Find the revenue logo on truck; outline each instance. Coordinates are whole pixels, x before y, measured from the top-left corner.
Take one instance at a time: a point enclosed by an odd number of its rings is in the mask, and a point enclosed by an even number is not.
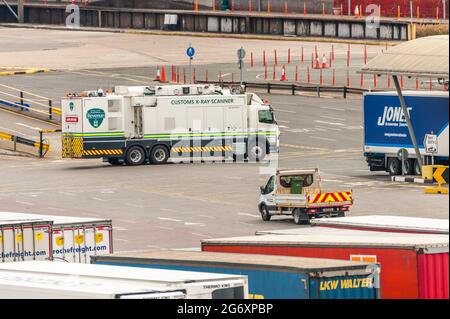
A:
[[[102,123],[105,117],[105,113],[104,110],[97,108],[92,109],[88,110],[86,116],[89,122],[94,128],[98,128]]]

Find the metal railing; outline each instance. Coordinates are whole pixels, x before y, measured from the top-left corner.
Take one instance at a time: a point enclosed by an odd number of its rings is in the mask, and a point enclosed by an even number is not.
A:
[[[50,145],[45,143],[43,143],[42,134],[41,132],[41,137],[39,142],[19,136],[6,133],[2,132],[0,132],[0,139],[13,142],[13,150],[17,152],[17,144],[21,144],[40,149],[39,150],[39,157],[43,157],[50,149]]]

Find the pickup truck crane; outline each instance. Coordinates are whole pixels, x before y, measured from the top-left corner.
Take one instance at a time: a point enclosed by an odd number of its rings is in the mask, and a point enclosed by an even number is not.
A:
[[[271,176],[265,186],[261,186],[261,193],[258,206],[259,210],[264,221],[269,221],[273,215],[292,215],[296,224],[308,224],[311,218],[332,217],[344,217],[349,208],[353,203],[352,191],[330,192],[323,192],[321,185],[321,179],[318,167],[313,169],[287,170],[277,170],[276,175]]]

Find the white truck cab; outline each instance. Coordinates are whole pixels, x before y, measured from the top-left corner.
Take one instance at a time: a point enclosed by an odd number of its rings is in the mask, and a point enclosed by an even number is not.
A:
[[[322,192],[321,179],[318,167],[312,169],[286,170],[277,170],[276,174],[270,177],[265,186],[261,186],[260,191],[261,193],[258,206],[259,210],[264,221],[269,221],[273,215],[293,215],[295,224],[308,224],[311,218],[330,217],[343,217],[353,203],[352,191],[326,193]]]

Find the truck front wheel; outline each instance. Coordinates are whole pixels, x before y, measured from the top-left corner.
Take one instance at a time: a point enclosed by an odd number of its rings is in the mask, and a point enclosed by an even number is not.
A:
[[[262,204],[260,207],[260,211],[263,221],[269,221],[271,220],[271,216],[269,210],[266,205]]]
[[[293,214],[295,224],[300,225],[304,225],[309,224],[309,217],[307,213],[303,211],[299,208],[295,208],[297,209],[294,209]]]
[[[150,155],[150,159],[153,165],[154,164],[162,164],[166,163],[169,158],[169,152],[168,148],[163,145],[156,145],[152,150]]]
[[[265,140],[253,140],[249,141],[247,151],[247,156],[250,161],[254,161],[256,162],[264,160],[264,159],[267,155],[266,144]]]
[[[141,147],[137,146],[133,146],[128,149],[128,150],[126,154],[126,163],[131,166],[135,166],[143,164],[145,160],[145,152]]]

